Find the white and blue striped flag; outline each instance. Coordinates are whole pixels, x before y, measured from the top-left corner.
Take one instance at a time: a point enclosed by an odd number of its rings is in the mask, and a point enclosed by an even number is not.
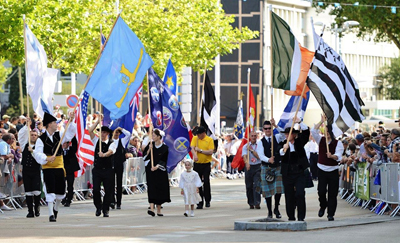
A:
[[[292,96],[289,101],[283,112],[279,121],[278,124],[277,124],[279,128],[284,129],[291,126],[292,124],[293,119],[295,115],[297,107],[299,102],[302,102],[299,109],[297,116],[301,119],[303,119],[308,103],[310,95],[310,91],[306,93],[307,98],[305,99],[300,96]],[[278,133],[277,129],[274,129],[274,134]]]
[[[244,128],[243,113],[243,109],[242,100],[240,100],[240,104],[239,104],[237,116],[234,126],[234,131],[235,135],[238,139],[242,139],[243,138]]]

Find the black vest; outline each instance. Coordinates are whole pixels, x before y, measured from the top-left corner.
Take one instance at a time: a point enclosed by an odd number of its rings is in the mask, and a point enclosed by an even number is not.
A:
[[[123,164],[126,160],[125,155],[126,152],[123,144],[121,139],[119,139],[118,144],[118,146],[114,155],[114,165],[115,167],[119,167],[123,165]]]
[[[94,166],[95,168],[106,169],[113,169],[114,167],[114,162],[113,155],[112,155],[108,157],[99,157],[98,152],[99,154],[99,141],[96,143],[95,152]],[[109,139],[108,143],[102,142],[101,143],[101,148],[103,153],[106,153],[109,149],[110,145],[114,142],[112,139]]]
[[[44,132],[39,138],[41,139],[44,145],[43,152],[45,154],[48,156],[53,156],[56,149],[61,139],[60,137],[60,133],[59,132],[55,132],[53,136],[53,142],[52,142],[49,137],[48,139],[47,132]],[[56,156],[60,156],[63,154],[63,150],[61,145],[60,145],[58,150]]]
[[[280,165],[281,161],[281,157],[279,153],[279,147],[275,137],[273,137],[274,147],[274,157],[275,155],[274,163],[272,164],[268,163],[268,161],[262,161],[263,164],[273,168],[281,166]],[[264,155],[269,158],[271,157],[271,145],[264,136],[261,140],[264,150]]]
[[[37,163],[31,152],[28,150],[29,142],[25,147],[22,153],[22,160],[21,165],[23,165],[23,170],[36,171],[40,171],[41,167],[41,165]],[[33,148],[34,150],[34,147]]]

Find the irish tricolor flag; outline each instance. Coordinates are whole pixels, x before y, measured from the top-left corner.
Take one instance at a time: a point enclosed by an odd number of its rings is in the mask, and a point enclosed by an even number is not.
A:
[[[296,90],[296,84],[301,72],[301,63],[302,57],[299,43],[298,42],[292,32],[288,24],[281,18],[273,12],[271,11],[272,50],[273,76],[273,87],[276,88],[286,90]]]

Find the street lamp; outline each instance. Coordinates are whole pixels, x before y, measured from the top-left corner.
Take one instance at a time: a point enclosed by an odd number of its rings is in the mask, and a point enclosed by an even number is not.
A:
[[[335,24],[335,30],[334,28],[335,34],[335,50],[338,50],[340,56],[341,54],[341,39],[339,36],[339,34],[348,30],[350,30],[350,28],[354,27],[359,25],[359,22],[350,20],[351,21],[346,21],[343,23],[341,28],[338,28],[338,24]],[[339,50],[337,44],[339,38]]]

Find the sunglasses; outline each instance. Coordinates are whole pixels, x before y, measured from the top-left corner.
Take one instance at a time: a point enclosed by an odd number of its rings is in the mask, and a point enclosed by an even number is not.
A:
[[[271,130],[271,127],[263,127],[264,130]]]

